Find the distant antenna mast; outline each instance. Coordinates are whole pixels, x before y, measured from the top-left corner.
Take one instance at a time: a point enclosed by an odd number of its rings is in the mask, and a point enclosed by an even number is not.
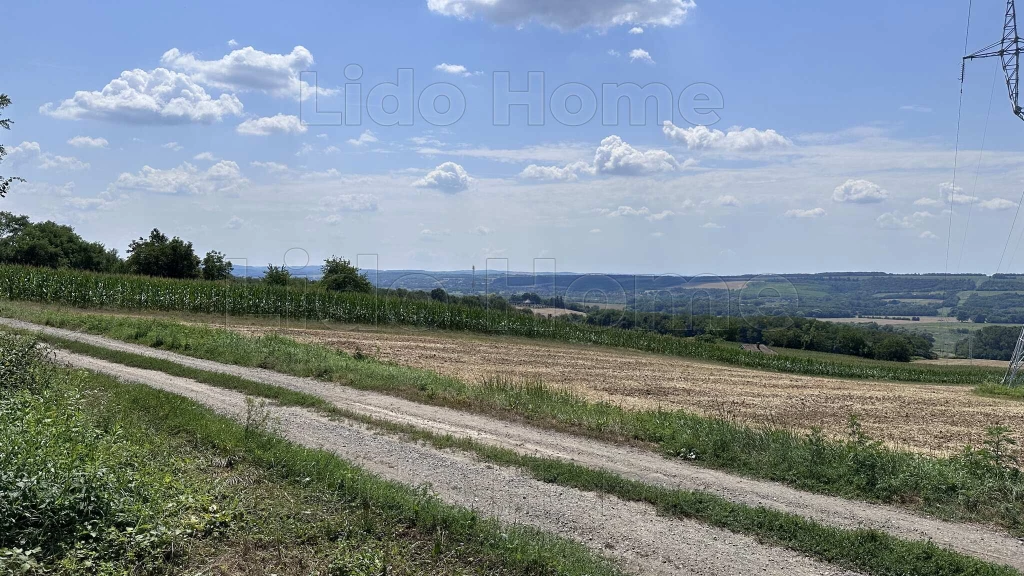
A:
[[[1015,4],[1014,0],[1007,0],[1002,39],[963,58],[961,73],[961,86],[963,85],[967,61],[981,58],[1000,57],[1013,113],[1024,121],[1024,112],[1019,103],[1019,71],[1022,48],[1022,39],[1018,36]],[[1015,386],[1019,372],[1024,368],[1024,327],[1019,335],[1007,372],[1003,380],[1004,385]]]

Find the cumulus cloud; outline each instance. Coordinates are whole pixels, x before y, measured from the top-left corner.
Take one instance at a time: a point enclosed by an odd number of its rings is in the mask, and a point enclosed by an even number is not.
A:
[[[413,185],[417,187],[431,188],[448,193],[455,193],[467,190],[472,180],[462,166],[454,162],[449,161],[441,164],[421,179],[416,181]]]
[[[785,216],[791,218],[817,218],[825,216],[827,214],[825,210],[819,207],[820,208],[808,209],[792,209],[785,212]]]
[[[242,113],[243,105],[234,94],[221,94],[216,100],[188,75],[162,68],[149,71],[138,69],[125,71],[99,91],[77,91],[73,97],[62,101],[58,106],[48,102],[39,108],[40,113],[59,119],[74,120],[85,119],[134,124],[169,124],[210,123],[220,121],[226,116],[236,116]]]
[[[624,175],[638,175],[672,171],[678,168],[678,163],[674,157],[666,151],[655,149],[644,151],[639,151],[625,142],[618,136],[612,135],[603,139],[595,154],[594,168],[597,173]]]
[[[935,216],[929,212],[916,212],[907,216],[901,216],[898,210],[880,215],[876,220],[879,227],[885,229],[911,229],[928,219]]]
[[[17,146],[7,149],[7,160],[14,165],[24,165],[34,161],[39,169],[53,170],[66,170],[75,171],[88,169],[91,165],[74,157],[57,155],[43,151],[39,143],[25,141]]]
[[[994,198],[989,200],[985,200],[978,203],[979,207],[983,209],[997,211],[1002,211],[1012,209],[1017,207],[1017,203],[1003,198]]]
[[[299,134],[307,132],[308,129],[297,116],[280,114],[270,117],[263,117],[248,119],[237,126],[236,130],[239,134],[255,136],[266,136],[277,133],[292,134]]]
[[[716,198],[715,202],[718,206],[727,207],[735,207],[737,208],[741,206],[740,202],[735,196],[729,195],[723,195]]]
[[[640,35],[644,33],[644,29],[641,27],[632,27],[628,32],[629,34],[634,35]]]
[[[646,50],[638,48],[630,51],[629,55],[631,62],[639,61],[650,64],[654,64],[655,63],[653,59],[650,54]]]
[[[833,201],[840,203],[851,203],[862,204],[877,203],[885,201],[889,196],[889,192],[873,182],[861,179],[850,179],[838,186],[834,189],[832,197]]]
[[[935,234],[930,231],[923,231],[919,236],[919,238],[929,240],[939,238]]]
[[[288,171],[288,166],[284,164],[270,161],[253,161],[249,164],[254,167],[263,169],[271,173],[279,173]]]
[[[225,227],[229,229],[236,230],[240,229],[245,226],[246,222],[241,218],[237,216],[233,216],[225,223]]]
[[[112,188],[127,191],[137,191],[164,194],[187,194],[198,195],[218,193],[237,194],[250,183],[243,176],[236,162],[222,160],[206,170],[201,170],[187,162],[175,168],[163,170],[145,166],[137,173],[122,173],[112,185]]]
[[[199,161],[208,161],[212,162],[217,161],[217,157],[210,152],[204,152],[194,156],[193,159]]]
[[[645,151],[639,151],[625,142],[618,136],[614,135],[604,138],[597,149],[592,163],[578,161],[562,166],[551,166],[529,165],[520,174],[520,178],[560,181],[577,181],[580,175],[606,174],[611,175],[643,175],[676,170],[680,166],[673,156],[666,151],[656,149]]]
[[[506,25],[520,26],[531,22],[561,30],[570,30],[582,28],[593,28],[602,30],[621,25],[678,26],[685,20],[687,13],[695,7],[693,0],[612,0],[566,1],[553,2],[549,0],[427,0],[428,9],[438,14],[462,19],[479,18]]]
[[[181,151],[184,147],[175,141],[170,141],[160,146],[163,148],[168,149],[174,151]]]
[[[72,146],[80,148],[106,148],[109,144],[107,140],[103,138],[96,138],[85,136],[77,136],[67,140],[67,143]]]
[[[689,150],[716,150],[732,152],[751,152],[774,148],[782,148],[792,146],[791,141],[772,129],[758,130],[754,128],[738,129],[731,129],[727,132],[715,129],[710,129],[705,126],[696,126],[689,128],[681,128],[666,120],[663,126],[663,133],[670,139],[685,143]]]
[[[305,47],[297,46],[288,54],[275,54],[263,52],[250,46],[235,50],[217,60],[203,60],[192,53],[184,53],[174,47],[163,54],[161,64],[169,69],[186,73],[197,83],[222,90],[238,92],[257,91],[281,98],[296,98],[313,96],[314,88],[299,79],[300,72],[310,69],[314,62],[312,54]],[[334,94],[336,90],[319,89],[320,94]]]
[[[352,145],[357,146],[362,146],[366,144],[378,142],[378,139],[374,133],[370,130],[366,130],[357,138],[353,139],[349,139],[347,142]]]
[[[435,70],[443,73],[467,77],[473,76],[475,74],[469,71],[464,65],[442,63],[435,66]]]
[[[529,179],[561,181],[574,181],[578,180],[580,174],[593,174],[595,171],[593,165],[583,161],[579,161],[567,165],[563,167],[553,166],[528,165],[520,174],[520,178]]]
[[[642,217],[652,222],[665,220],[676,214],[669,210],[665,210],[655,213],[645,206],[640,208],[634,208],[630,206],[619,206],[616,210],[600,209],[596,211],[599,213],[605,215],[610,218],[627,217]]]

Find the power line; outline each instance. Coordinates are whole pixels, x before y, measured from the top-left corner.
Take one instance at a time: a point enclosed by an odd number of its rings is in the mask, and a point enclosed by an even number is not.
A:
[[[987,131],[991,114],[992,106],[994,99],[994,94],[995,82],[998,75],[998,69],[994,69],[990,92],[990,100],[983,132],[983,137],[976,171],[976,175],[973,187],[965,229],[957,265],[957,273],[959,274],[968,234],[974,205],[977,199],[977,189],[987,136]]]
[[[948,273],[949,256],[952,230],[954,200],[956,191],[956,179],[962,114],[965,68],[965,60],[962,60],[961,65],[960,90],[958,107],[956,137],[952,184],[950,194],[950,212],[947,233],[947,241],[944,273]],[[973,0],[970,0],[964,46],[964,59],[968,54],[969,37]]]

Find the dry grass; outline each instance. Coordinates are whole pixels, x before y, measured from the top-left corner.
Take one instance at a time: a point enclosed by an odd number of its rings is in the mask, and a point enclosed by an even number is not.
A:
[[[681,408],[712,416],[720,416],[752,424],[778,426],[804,431],[817,427],[835,437],[846,435],[850,414],[858,415],[866,433],[893,446],[931,453],[952,453],[967,444],[980,445],[989,426],[1014,425],[1024,419],[1024,404],[1008,400],[975,396],[970,388],[916,384],[844,380],[762,372],[631,351],[508,338],[409,330],[334,327],[330,330],[293,328],[275,329],[277,333],[304,342],[322,343],[353,354],[357,352],[386,361],[432,371],[476,383],[497,375],[532,380],[574,390],[589,399],[609,402],[629,408]],[[232,330],[247,333],[267,333],[266,326],[231,325]]]

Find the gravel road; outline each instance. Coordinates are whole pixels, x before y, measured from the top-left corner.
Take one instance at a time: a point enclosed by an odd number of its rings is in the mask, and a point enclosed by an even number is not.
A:
[[[306,409],[269,405],[274,431],[291,441],[309,447],[325,449],[384,478],[416,486],[425,485],[442,500],[469,508],[507,523],[527,525],[583,543],[596,552],[620,561],[628,572],[643,575],[776,575],[781,576],[844,575],[848,572],[783,549],[761,545],[753,539],[686,520],[676,520],[658,516],[653,507],[548,484],[532,479],[515,469],[495,467],[454,451],[443,451],[383,434],[358,424],[330,419]],[[225,415],[244,421],[246,410],[245,395],[159,372],[129,367],[64,351],[57,351],[58,361],[184,396]]]
[[[397,398],[310,379],[285,375],[266,370],[218,363],[96,336],[0,318],[1,325],[38,331],[99,346],[167,360],[198,369],[229,374],[318,396],[343,409],[382,420],[409,425],[436,433],[471,438],[479,442],[514,450],[519,453],[571,461],[591,468],[608,470],[624,477],[668,487],[709,492],[739,503],[776,509],[844,528],[870,527],[904,538],[924,540],[973,556],[1024,570],[1024,545],[1018,539],[986,527],[946,522],[920,516],[896,508],[807,493],[774,483],[743,478],[699,467],[680,460],[670,460],[643,449],[607,443],[454,410],[424,405]]]

